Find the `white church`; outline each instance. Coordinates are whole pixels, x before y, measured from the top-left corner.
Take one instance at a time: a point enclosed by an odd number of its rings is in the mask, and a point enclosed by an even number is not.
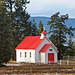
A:
[[[46,35],[47,35],[47,32],[43,31],[41,34],[40,32],[41,36],[26,36],[19,45],[15,48],[16,52],[16,62],[20,62],[33,63],[42,63],[46,64],[51,63],[57,63],[57,55],[58,51],[56,46],[48,39]]]

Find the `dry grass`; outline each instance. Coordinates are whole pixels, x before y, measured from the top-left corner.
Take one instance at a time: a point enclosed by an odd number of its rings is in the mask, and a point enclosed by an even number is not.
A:
[[[38,65],[33,64],[29,65],[31,64],[25,64],[21,66],[10,66],[4,67],[0,67],[0,74],[10,74],[14,73],[17,74],[21,74],[34,73],[42,73],[40,74],[44,73],[48,73],[48,74],[52,73],[56,73],[61,74],[59,73],[64,74],[62,73],[66,74],[69,73],[67,74],[72,74],[70,73],[75,74],[75,65],[60,65],[54,64],[50,65],[46,64],[48,65],[40,64],[42,65],[36,64]]]
[[[11,60],[7,63],[16,63],[16,61],[13,61]]]
[[[1,75],[5,74],[9,74],[8,75],[12,74],[16,74],[20,75],[18,74],[22,75],[20,74],[24,75],[22,74],[31,75],[75,75],[75,64],[71,64],[71,63],[75,63],[75,61],[73,60],[71,61],[70,59],[70,65],[66,65],[67,62],[66,61],[65,59],[63,63],[66,63],[62,65],[56,64],[49,64],[51,65],[47,64],[39,64],[41,65],[37,64],[33,64],[23,63],[23,65],[19,66],[12,66],[0,67],[0,75],[3,74]],[[13,61],[8,62],[10,63],[14,63],[14,64],[17,62]],[[22,63],[21,62],[21,64],[22,64]]]

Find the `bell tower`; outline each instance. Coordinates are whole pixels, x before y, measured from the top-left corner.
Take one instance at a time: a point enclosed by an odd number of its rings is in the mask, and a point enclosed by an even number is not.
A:
[[[48,33],[44,31],[39,34],[41,34],[40,39],[43,39]]]

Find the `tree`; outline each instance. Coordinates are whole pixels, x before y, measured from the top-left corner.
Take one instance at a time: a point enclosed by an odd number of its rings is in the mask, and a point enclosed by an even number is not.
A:
[[[9,24],[9,15],[8,17],[7,12],[5,2],[2,2],[2,6],[0,6],[0,67],[1,65],[1,64],[5,63],[9,61],[11,57],[11,52],[10,48],[11,44],[10,37],[11,39],[11,34]]]
[[[31,36],[36,36],[37,34],[37,29],[35,20],[34,18],[32,23],[31,30]]]
[[[69,28],[65,25],[65,21],[68,20],[68,14],[64,15],[60,15],[60,14],[58,11],[57,13],[53,15],[50,17],[50,22],[49,20],[47,24],[50,25],[50,29],[49,33],[51,33],[50,37],[48,38],[57,46],[59,53],[58,52],[59,59],[62,58],[63,54],[64,55],[66,49],[66,45],[65,47],[64,44],[67,40],[66,34],[73,36],[73,35],[72,31],[75,30],[71,27]]]
[[[68,45],[69,55],[72,56],[73,56],[73,42],[71,36],[70,36],[68,41]]]
[[[29,21],[30,16],[26,11],[26,7],[27,9],[26,5],[29,4],[29,1],[25,0],[6,0],[7,7],[8,11],[8,15],[10,16],[10,26],[12,34],[12,39],[11,37],[12,44],[12,48],[11,46],[13,58],[14,60],[15,50],[16,46],[21,42],[21,39],[22,41],[25,36],[29,36],[31,31],[31,21]],[[14,9],[14,10],[13,11],[13,9]]]
[[[75,56],[75,43],[74,41],[73,48],[73,56]]]
[[[2,2],[4,1],[0,0],[0,6],[2,6]]]
[[[29,1],[25,0],[15,0],[17,1],[11,0],[7,0],[8,7],[6,8],[10,9],[7,11],[11,14],[8,15],[12,16],[10,18],[12,22],[11,23],[11,27],[13,32],[16,36],[18,39],[18,37],[22,38],[22,35],[24,37],[30,35],[31,29],[31,21],[29,21],[30,16],[26,11],[26,7],[27,9],[26,5],[29,4]],[[15,10],[12,10],[13,9]],[[10,10],[10,11],[9,12],[9,10]]]
[[[68,44],[66,49],[65,54],[66,56],[70,55],[68,56],[73,56],[73,42],[71,36],[69,36],[69,39],[67,43]]]
[[[40,34],[43,30],[43,22],[42,24],[41,19],[38,26],[37,34],[38,33],[37,35],[41,35]]]

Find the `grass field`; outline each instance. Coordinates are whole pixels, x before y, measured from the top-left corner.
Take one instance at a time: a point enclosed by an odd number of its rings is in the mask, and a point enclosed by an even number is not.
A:
[[[75,63],[74,65],[75,60],[71,60],[70,59],[70,64],[69,65],[65,64],[67,63],[65,59],[62,63],[62,65],[58,64],[31,64],[25,63],[21,63],[21,65],[17,66],[10,66],[0,67],[0,75],[9,74],[9,75],[12,74],[16,75],[16,74],[20,75],[18,74],[23,75],[75,75]],[[17,64],[15,62],[11,62],[8,64]],[[71,61],[72,61],[73,64],[71,64]],[[58,60],[58,62],[59,62],[59,61]]]

